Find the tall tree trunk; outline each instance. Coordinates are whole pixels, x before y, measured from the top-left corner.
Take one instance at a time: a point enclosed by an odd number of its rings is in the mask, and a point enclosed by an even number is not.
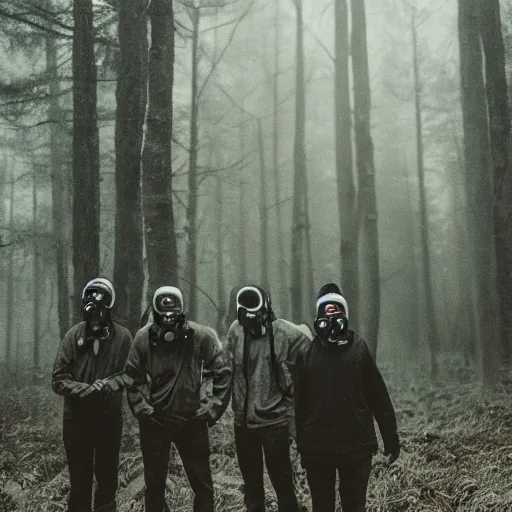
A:
[[[146,2],[142,0],[124,0],[119,3],[119,27],[120,61],[116,97],[117,101],[115,142],[116,148],[116,213],[115,236],[114,283],[116,291],[116,318],[134,334],[139,326],[144,280],[143,257],[143,236],[141,182],[141,158],[143,131],[147,94],[147,20],[145,10]]]
[[[6,348],[5,359],[7,372],[12,371],[12,348],[14,333],[14,308],[15,302],[14,277],[14,258],[15,244],[13,243],[14,235],[14,211],[15,185],[14,162],[11,162],[10,183],[9,210],[9,235],[11,243],[9,247],[7,275],[6,306]]]
[[[11,366],[11,371],[14,375],[14,382],[16,389],[20,389],[26,381],[24,378],[23,371],[27,368],[21,364],[24,358],[23,350],[26,339],[26,333],[21,322],[16,322],[16,325],[14,325],[12,334],[15,347],[14,354],[14,360]],[[13,294],[12,298],[15,303],[24,303],[26,296],[24,292],[24,287],[26,283],[23,278],[23,270],[18,278],[13,277]],[[25,261],[25,253],[23,250],[22,257]],[[25,265],[23,262],[23,269]]]
[[[412,197],[409,176],[410,172],[405,157],[403,167],[406,183],[407,206],[409,207],[406,223],[407,236],[405,244],[411,257],[408,263],[408,270],[409,280],[406,285],[409,289],[408,298],[409,302],[406,314],[407,316],[408,352],[414,364],[419,362],[419,352],[421,335],[420,318],[420,299],[419,280],[420,274],[418,261],[416,240],[417,226],[415,222],[414,207],[416,203]],[[395,147],[397,154],[403,153],[400,150],[400,144]]]
[[[303,302],[304,307],[302,320],[312,318],[315,314],[316,294],[314,288],[314,267],[312,251],[311,226],[311,220],[309,208],[309,189],[307,176],[305,174],[303,183],[304,183],[302,192],[303,196],[304,213],[305,245],[304,249],[306,258],[305,265],[306,280],[305,285],[306,298]]]
[[[337,196],[339,216],[341,276],[342,291],[350,305],[350,323],[357,330],[359,326],[359,260],[358,247],[360,224],[357,193],[353,175],[352,135],[351,136],[352,122],[349,83],[349,68],[348,61],[349,55],[348,10],[346,0],[335,0],[335,79],[334,88],[337,188]]]
[[[46,38],[46,62],[49,85],[48,117],[50,121],[50,153],[53,233],[54,241],[57,282],[59,332],[61,340],[70,327],[69,288],[69,262],[68,243],[65,225],[66,220],[67,188],[61,148],[64,132],[62,128],[63,114],[59,101],[60,91],[60,82],[58,74],[58,61],[56,39],[49,34]]]
[[[239,127],[240,149],[241,157],[244,161],[240,167],[238,207],[239,211],[239,234],[238,239],[239,243],[238,252],[239,263],[238,268],[238,284],[242,286],[246,284],[247,276],[247,263],[246,244],[247,228],[246,205],[245,165],[245,134],[243,116],[242,112]]]
[[[87,281],[97,276],[99,271],[100,190],[99,185],[100,174],[98,129],[97,122],[97,74],[94,51],[93,0],[74,0],[73,5],[74,33],[73,44],[73,211],[73,255],[75,307],[72,315],[78,322],[80,309],[80,292]]]
[[[224,194],[222,177],[217,172],[216,179],[216,198],[217,212],[216,216],[217,234],[216,240],[217,246],[217,300],[218,305],[217,320],[217,331],[223,338],[227,333],[226,325],[227,307],[226,303],[224,246],[224,228],[223,224],[224,220]],[[218,7],[215,8],[214,35],[214,51],[213,60],[215,63],[217,59],[218,41]],[[215,139],[212,132],[210,135],[210,153],[209,164],[211,169],[213,156],[217,154],[215,151]],[[216,167],[219,167],[217,157],[214,160]]]
[[[510,120],[505,62],[505,52],[503,40],[499,0],[479,0],[479,14],[480,28],[485,56],[485,77],[490,135],[490,146],[492,161],[492,173],[494,180],[494,223],[497,270],[497,287],[501,321],[500,338],[507,360],[512,356],[512,175],[509,165]]]
[[[33,369],[35,381],[40,371],[40,310],[42,289],[43,283],[41,277],[41,264],[40,243],[38,229],[38,206],[37,183],[37,167],[33,166],[32,201],[32,242],[33,264],[32,287],[33,285],[33,327]]]
[[[489,141],[489,131],[483,69],[483,58],[480,38],[477,0],[459,0],[459,12],[458,21],[460,52],[461,95],[462,103],[468,222],[471,227],[470,234],[477,297],[479,326],[477,348],[477,354],[479,362],[479,377],[484,384],[492,382],[495,376],[495,363],[497,344],[488,341],[498,339],[499,333],[496,320],[498,314],[495,248],[493,225],[493,197]]]
[[[153,0],[150,7],[151,40],[148,69],[148,103],[146,113],[147,126],[142,148],[142,195],[146,252],[148,272],[148,302],[156,288],[164,284],[178,285],[177,244],[175,234],[175,225],[173,207],[171,174],[172,170],[171,149],[173,103],[172,98],[174,71],[174,16],[172,2],[168,0]]]
[[[221,176],[218,175],[215,177],[216,181],[216,206],[217,234],[216,239],[217,251],[217,301],[218,305],[217,326],[217,332],[222,336],[225,334],[224,329],[225,329],[224,320],[226,316],[226,295],[224,273],[224,253],[223,206],[224,197],[223,190],[223,185]]]
[[[293,206],[292,219],[291,281],[291,289],[292,321],[298,323],[303,321],[304,307],[304,296],[303,283],[305,276],[304,248],[305,244],[305,230],[307,226],[303,189],[306,177],[305,122],[305,89],[304,66],[303,22],[302,7],[302,0],[293,0],[296,8],[296,107],[294,154]]]
[[[439,341],[437,323],[432,286],[430,247],[426,191],[424,160],[421,99],[421,83],[418,54],[415,15],[411,14],[411,23],[413,51],[414,87],[416,125],[417,161],[420,201],[420,212],[422,263],[424,288],[425,292],[425,301],[427,328],[427,337],[430,346],[431,368],[431,374],[433,378],[437,378],[438,374],[438,365],[437,360],[439,352]]]
[[[279,58],[280,54],[279,31],[280,16],[279,5],[279,0],[275,0],[276,13],[275,14],[274,69],[273,94],[273,124],[274,128],[273,149],[274,198],[276,205],[276,243],[277,247],[278,263],[277,267],[279,279],[279,305],[280,317],[289,318],[289,300],[287,289],[286,267],[284,241],[283,214],[281,192],[281,179],[279,165],[279,99],[278,95],[279,89]]]
[[[261,120],[258,118],[258,137],[260,168],[260,229],[261,271],[261,285],[264,289],[268,289],[269,283],[269,252],[268,225],[267,206],[268,208],[267,194],[266,171],[264,155],[264,148],[262,124]]]
[[[7,179],[8,159],[4,156],[0,164],[0,227],[2,231],[0,233],[0,244],[2,245],[6,242],[7,238],[5,234],[5,230],[7,226],[6,211],[4,207],[5,203],[7,184]]]
[[[198,46],[200,19],[200,12],[199,8],[193,7],[192,12],[193,27],[192,34],[192,80],[191,103],[190,130],[190,152],[188,182],[189,190],[189,196],[186,214],[187,218],[188,232],[187,257],[188,267],[188,279],[190,280],[189,295],[189,316],[195,321],[197,314],[197,228],[198,204],[198,185],[197,172],[198,150],[199,117],[198,74]]]
[[[356,164],[364,213],[362,231],[363,260],[365,265],[365,274],[367,281],[363,287],[368,318],[364,322],[366,329],[365,334],[370,346],[371,352],[375,360],[377,351],[380,311],[380,283],[379,260],[378,222],[375,183],[374,151],[370,128],[371,102],[370,82],[367,47],[365,0],[351,0],[352,26],[351,48],[354,83],[354,119],[356,150]]]
[[[454,145],[457,156],[457,166],[452,181],[453,191],[453,213],[455,236],[455,242],[458,248],[457,252],[459,293],[461,297],[461,314],[457,315],[460,327],[457,333],[460,341],[459,345],[464,354],[466,364],[474,363],[477,351],[476,346],[478,339],[479,325],[479,317],[472,256],[473,250],[469,234],[471,227],[468,223],[468,212],[466,186],[464,180],[465,176],[464,163],[461,146],[458,139],[456,127],[454,123]]]

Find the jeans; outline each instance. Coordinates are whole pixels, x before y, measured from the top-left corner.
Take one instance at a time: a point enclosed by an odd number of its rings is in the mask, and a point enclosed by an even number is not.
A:
[[[208,427],[205,421],[192,420],[174,430],[160,426],[149,419],[143,419],[139,422],[140,432],[140,441],[144,465],[144,474],[146,487],[145,496],[145,512],[161,512],[169,510],[165,500],[166,481],[171,450],[171,443],[175,444],[194,495],[193,512],[213,512],[214,497],[211,470],[209,462],[210,449],[208,431]]]
[[[364,512],[366,508],[366,496],[372,461],[372,455],[368,453],[363,453],[358,456],[338,457],[326,460],[308,461],[306,466],[307,478],[311,493],[313,508],[313,512],[335,512],[335,492],[336,470],[339,476],[339,490],[340,500],[343,512]]]
[[[277,495],[278,507],[279,512],[298,512],[299,508],[294,490],[292,466],[290,459],[290,448],[289,429],[287,425],[272,427],[265,427],[254,429],[249,429],[235,426],[235,442],[238,461],[244,482],[245,504],[248,512],[265,512],[265,500],[263,474],[263,454],[271,482]]]
[[[80,418],[64,419],[63,426],[63,439],[68,463],[70,478],[70,492],[68,504],[68,512],[91,512],[93,479],[93,474],[96,478],[97,484],[94,501],[94,510],[100,512],[112,512],[116,510],[115,496],[118,484],[118,468],[122,429],[122,418],[119,414],[111,416],[99,416],[92,418]]]

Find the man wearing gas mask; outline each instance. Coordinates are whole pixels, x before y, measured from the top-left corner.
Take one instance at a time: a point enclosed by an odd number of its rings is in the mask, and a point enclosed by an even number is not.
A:
[[[165,500],[165,492],[171,446],[174,442],[182,461],[187,477],[195,496],[193,508],[194,512],[213,512],[213,486],[209,460],[210,453],[208,427],[214,425],[228,406],[232,372],[216,332],[212,329],[187,320],[184,310],[183,296],[179,289],[171,286],[163,286],[155,291],[152,301],[152,320],[137,332],[126,365],[126,373],[135,382],[128,390],[128,401],[133,414],[139,420],[140,440],[143,458],[146,489],[145,494],[145,512],[161,512],[169,510]],[[202,392],[205,387],[211,387],[211,394]]]
[[[282,319],[275,319],[269,295],[259,286],[246,286],[237,291],[236,302],[238,319],[231,324],[227,337],[227,350],[233,361],[232,407],[234,412],[235,443],[238,462],[244,482],[245,503],[248,512],[265,512],[265,500],[263,474],[263,454],[271,482],[276,492],[279,512],[297,512],[299,508],[294,490],[292,467],[290,459],[290,435],[289,424],[293,417],[292,378],[296,354],[301,346],[309,344],[311,340],[310,330],[305,326],[300,327]]]
[[[125,383],[123,371],[132,340],[128,330],[112,321],[111,315],[115,300],[114,288],[108,280],[98,277],[87,283],[82,293],[82,313],[83,321],[71,328],[62,340],[55,360],[52,377],[52,390],[64,397],[63,438],[68,462],[71,486],[67,512],[91,512],[93,473],[96,478],[97,486],[94,498],[94,511],[111,512],[116,510],[115,497],[118,481],[118,466],[122,427],[122,390]]]
[[[296,364],[295,383],[295,415],[298,449],[305,468],[312,497],[313,512],[334,512],[336,472],[339,476],[339,492],[343,512],[360,512],[365,510],[367,486],[371,470],[372,456],[378,449],[373,417],[377,420],[384,444],[384,450],[392,463],[399,457],[400,449],[395,412],[385,384],[364,340],[348,327],[348,306],[337,285],[330,283],[321,288],[317,300],[317,313],[314,325],[316,336],[312,344],[299,352]]]

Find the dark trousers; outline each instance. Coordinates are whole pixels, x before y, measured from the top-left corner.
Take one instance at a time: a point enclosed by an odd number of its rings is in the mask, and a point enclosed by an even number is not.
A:
[[[193,512],[213,512],[214,497],[211,470],[209,461],[210,449],[207,422],[199,421],[190,421],[175,430],[165,428],[147,419],[139,421],[140,433],[140,441],[144,465],[144,473],[146,489],[145,494],[145,512],[161,512],[169,510],[165,500],[166,481],[171,450],[171,443],[174,443],[182,461],[190,485],[195,496],[193,508]]]
[[[68,462],[70,478],[70,492],[68,504],[68,512],[91,512],[93,479],[93,474],[96,478],[97,485],[94,502],[94,510],[100,512],[112,512],[116,510],[115,496],[118,484],[118,468],[122,429],[122,419],[120,415],[100,417],[64,419],[63,426],[63,439]]]
[[[248,512],[265,512],[265,501],[263,471],[263,453],[268,473],[277,496],[279,512],[298,512],[299,508],[294,490],[292,466],[290,459],[290,442],[288,426],[279,426],[277,427],[266,427],[255,429],[249,429],[241,427],[235,427],[235,442],[238,461],[244,482],[245,504]]]
[[[305,466],[312,499],[313,512],[335,512],[335,492],[336,470],[339,476],[339,490],[340,500],[343,512],[364,512],[366,508],[366,496],[372,461],[372,455],[367,453],[354,457],[341,457],[337,459],[327,460],[308,461]]]

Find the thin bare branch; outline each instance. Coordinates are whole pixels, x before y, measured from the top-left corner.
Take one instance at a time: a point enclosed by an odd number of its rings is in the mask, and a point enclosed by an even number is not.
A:
[[[241,14],[232,30],[227,42],[217,58],[214,62],[210,70],[198,92],[198,98],[200,98],[209,80],[229,47],[240,24],[243,20],[249,13],[253,6],[255,0],[252,0],[247,9]]]
[[[335,58],[328,48],[326,46],[320,39],[313,31],[309,26],[305,25],[305,27],[310,33],[314,38],[316,41],[323,49],[333,63],[335,62]]]

